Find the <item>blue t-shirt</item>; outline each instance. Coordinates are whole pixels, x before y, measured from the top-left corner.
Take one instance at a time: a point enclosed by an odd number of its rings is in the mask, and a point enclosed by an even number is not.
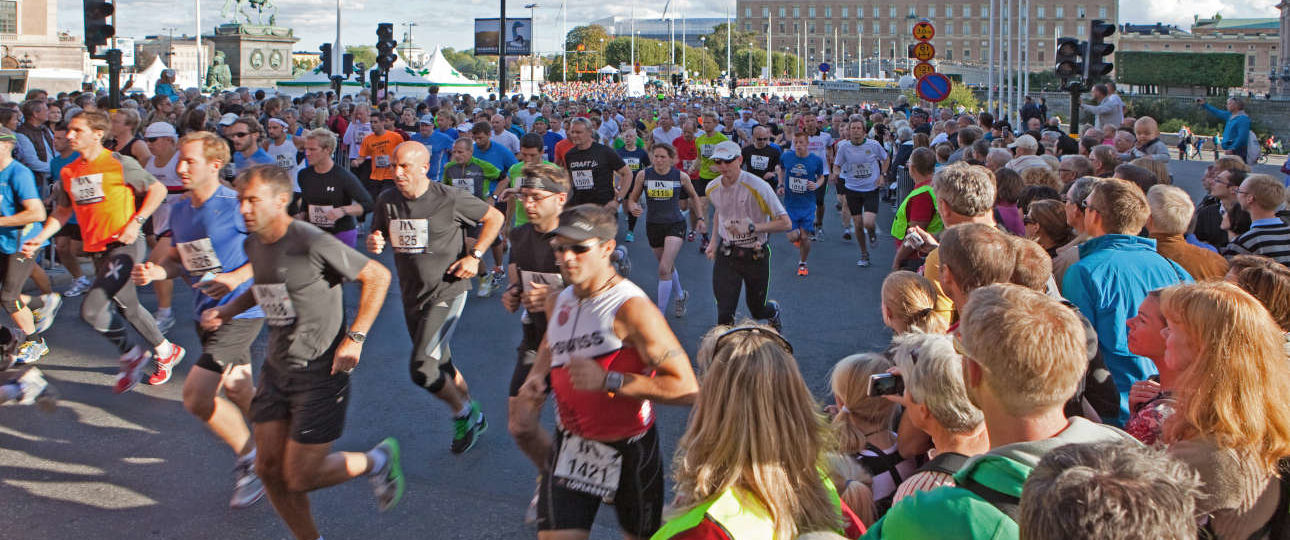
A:
[[[249,158],[245,157],[241,152],[234,152],[233,159],[234,173],[237,174],[250,167],[255,165],[266,164],[276,164],[276,160],[269,154],[261,148],[257,148],[256,152]]]
[[[69,157],[63,158],[56,154],[51,157],[51,162],[50,166],[51,172],[51,177],[53,182],[61,182],[61,169],[65,166],[71,163],[80,157],[79,152],[73,152]],[[77,222],[74,211],[70,216],[66,224],[76,224]]]
[[[235,270],[249,262],[243,247],[247,235],[245,225],[239,211],[237,192],[222,184],[210,199],[200,207],[194,207],[186,196],[172,204],[170,219],[173,243],[181,257],[184,277],[190,285],[196,284],[206,272],[222,272]],[[253,280],[248,280],[233,291],[217,300],[201,293],[201,289],[194,286],[195,317],[199,319],[204,310],[226,304],[250,289]],[[239,318],[259,318],[265,316],[258,305],[234,317]]]
[[[473,157],[480,159],[489,163],[496,167],[505,175],[512,165],[518,162],[513,153],[509,150],[497,143],[491,143],[487,151],[481,150],[478,145],[474,145]]]
[[[546,155],[546,160],[554,163],[556,161],[555,156],[555,147],[564,137],[552,131],[548,131],[543,135],[544,151]]]
[[[823,162],[817,155],[809,154],[804,158],[798,157],[795,151],[785,151],[780,158],[784,177],[781,182],[785,195],[784,199],[785,207],[793,209],[814,208],[816,203],[814,191],[806,189],[806,182],[817,182],[823,174]]]
[[[436,131],[426,138],[417,133],[411,135],[410,140],[422,143],[425,146],[431,151],[429,178],[442,178],[442,168],[445,162],[445,156],[447,156],[454,142],[452,138],[442,132]]]
[[[0,171],[0,216],[12,216],[22,211],[22,201],[33,199],[39,201],[40,197],[34,175],[30,169],[14,159],[7,167]],[[14,227],[0,227],[0,252],[7,254],[17,253],[22,241],[39,233],[44,225],[40,222],[35,222],[24,226]]]
[[[452,128],[444,130],[436,130],[436,133],[440,133],[450,137],[453,141],[457,140],[461,133],[459,130]]]

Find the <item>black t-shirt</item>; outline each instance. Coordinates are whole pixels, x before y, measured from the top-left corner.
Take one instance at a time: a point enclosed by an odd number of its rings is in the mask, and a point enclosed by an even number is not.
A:
[[[765,179],[765,175],[769,172],[773,171],[779,165],[781,152],[768,144],[765,148],[758,149],[753,145],[745,146],[742,151],[744,170],[754,174],[759,178]],[[771,187],[776,187],[773,183]]]
[[[534,277],[529,272],[544,274],[560,275],[559,268],[557,264],[555,255],[544,233],[539,232],[531,222],[512,229],[509,235],[510,245],[510,263],[514,264],[521,274],[518,278],[522,286],[524,280],[528,277]],[[529,313],[530,324],[536,325],[536,332],[538,336],[545,332],[547,321],[544,313]]]
[[[573,147],[565,155],[565,164],[570,173],[573,192],[568,202],[569,207],[589,203],[603,205],[614,200],[614,172],[627,165],[622,158],[611,148],[600,143],[592,143],[590,147],[584,150]]]
[[[462,280],[446,273],[451,264],[467,254],[469,249],[465,242],[467,230],[480,223],[490,206],[482,200],[464,191],[431,181],[426,192],[414,200],[407,199],[396,189],[387,190],[379,196],[373,214],[372,230],[384,231],[387,244],[395,253],[394,259],[405,309],[418,310],[429,304],[452,298],[469,289],[469,280]]]
[[[346,215],[333,223],[324,215],[326,210],[355,203],[361,204],[365,212],[370,212],[373,206],[373,198],[353,173],[334,165],[327,173],[318,173],[312,166],[301,169],[298,174],[301,202],[300,210],[304,215],[305,220],[333,234],[356,228],[356,219],[350,215]]]

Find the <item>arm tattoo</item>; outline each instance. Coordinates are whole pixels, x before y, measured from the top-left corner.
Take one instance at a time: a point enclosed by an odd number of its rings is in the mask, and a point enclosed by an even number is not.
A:
[[[657,366],[662,364],[676,356],[682,356],[685,354],[683,350],[679,348],[669,348],[661,354],[659,358],[653,360],[652,365]]]

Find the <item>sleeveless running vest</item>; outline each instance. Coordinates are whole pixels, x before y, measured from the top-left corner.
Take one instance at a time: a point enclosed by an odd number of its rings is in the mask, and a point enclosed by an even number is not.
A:
[[[719,496],[693,508],[680,516],[667,522],[652,536],[650,540],[668,540],[696,527],[706,518],[711,520],[723,530],[728,532],[730,537],[741,540],[774,540],[774,523],[767,512],[746,493],[729,488]],[[822,479],[831,502],[841,520],[842,514],[840,498],[831,480],[822,473]],[[834,532],[841,533],[840,529]]]
[[[934,209],[937,204],[935,194],[930,184],[915,189],[903,200],[894,217],[891,229],[892,238],[903,239],[908,228],[908,224],[907,205],[911,199],[923,193],[929,194],[932,197]],[[934,212],[926,231],[932,234],[936,234],[944,229],[944,225],[938,212]]]
[[[596,441],[609,442],[631,438],[645,432],[652,425],[654,418],[650,402],[618,395],[612,397],[604,391],[580,391],[573,388],[566,365],[574,358],[591,358],[607,370],[645,375],[651,374],[652,369],[644,363],[637,350],[623,342],[614,331],[614,322],[618,309],[626,302],[634,298],[647,298],[644,292],[629,280],[622,279],[618,284],[590,298],[577,299],[573,287],[567,287],[560,293],[548,322],[546,338],[551,352],[551,387],[555,398],[558,421],[564,430],[575,435]]]
[[[669,169],[668,173],[661,175],[657,173],[653,167],[645,168],[644,177],[644,190],[646,197],[646,223],[673,223],[685,220],[679,207],[680,196],[684,188],[681,179],[681,171],[675,168]]]

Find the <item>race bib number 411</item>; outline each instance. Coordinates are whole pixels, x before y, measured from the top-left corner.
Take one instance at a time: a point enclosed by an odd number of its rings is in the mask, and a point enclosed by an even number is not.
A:
[[[612,500],[617,491],[622,470],[622,456],[619,451],[606,444],[582,438],[572,434],[567,434],[562,442],[558,459],[553,475],[557,485],[571,490],[601,498]]]

